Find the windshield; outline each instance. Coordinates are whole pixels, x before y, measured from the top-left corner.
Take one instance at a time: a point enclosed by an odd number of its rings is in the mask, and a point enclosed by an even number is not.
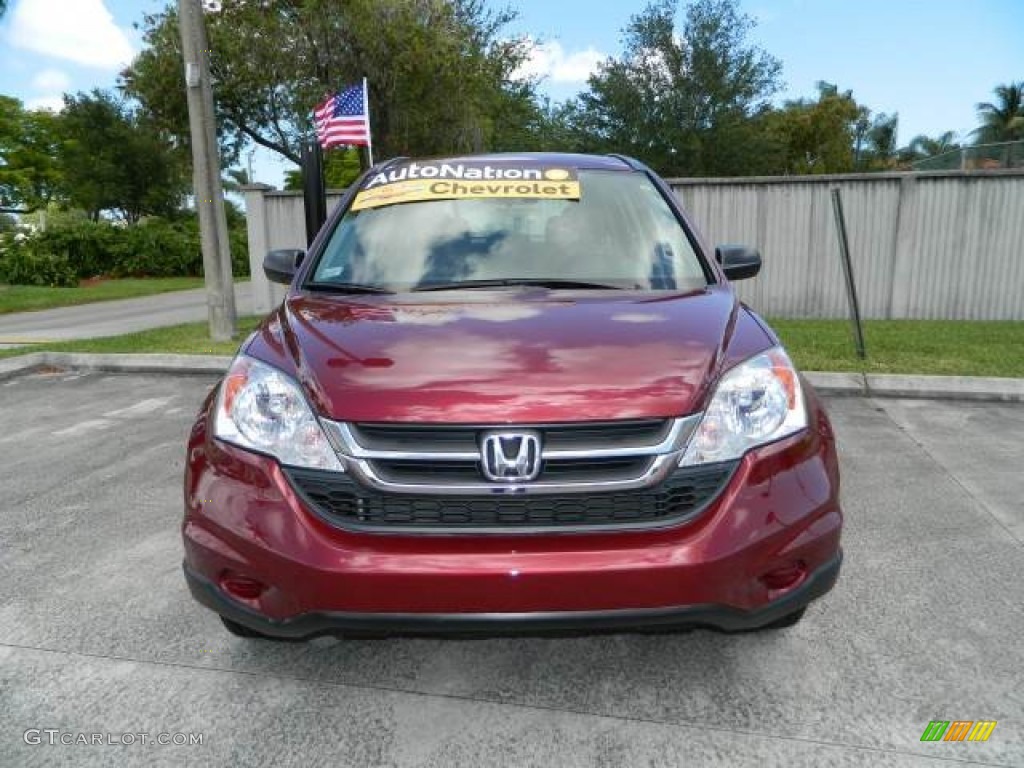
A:
[[[335,230],[310,280],[313,286],[367,286],[394,291],[470,287],[475,284],[558,283],[571,287],[600,287],[653,291],[690,291],[706,286],[705,273],[680,223],[651,181],[643,173],[579,171],[580,199],[488,198],[420,201],[348,211]]]

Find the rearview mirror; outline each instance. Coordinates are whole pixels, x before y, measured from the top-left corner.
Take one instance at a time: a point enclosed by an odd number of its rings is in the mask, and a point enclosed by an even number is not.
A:
[[[289,285],[304,257],[305,253],[302,249],[281,249],[271,251],[264,257],[263,269],[267,279],[273,282]]]
[[[722,245],[717,247],[715,253],[716,259],[722,267],[726,276],[730,281],[746,279],[756,276],[760,271],[762,264],[762,259],[758,249],[741,245]]]

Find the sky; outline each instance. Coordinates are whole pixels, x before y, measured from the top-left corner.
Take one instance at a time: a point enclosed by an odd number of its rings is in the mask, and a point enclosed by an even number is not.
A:
[[[899,113],[899,142],[905,144],[918,134],[936,135],[950,129],[963,137],[976,127],[975,103],[991,100],[995,85],[1024,79],[1024,0],[740,0],[741,8],[758,22],[749,39],[781,61],[784,86],[775,101],[814,96],[820,79],[837,84],[876,113]],[[118,72],[141,47],[141,35],[133,27],[145,13],[161,10],[167,0],[13,0],[0,24],[0,93],[18,98],[31,107],[59,108],[62,93],[114,86]],[[621,29],[647,4],[644,0],[497,0],[494,6],[510,5],[520,13],[508,32],[530,36],[536,43],[527,72],[544,77],[541,90],[558,101],[583,90],[588,75],[608,56],[621,53]],[[253,158],[256,179],[280,186],[288,163],[261,149]]]

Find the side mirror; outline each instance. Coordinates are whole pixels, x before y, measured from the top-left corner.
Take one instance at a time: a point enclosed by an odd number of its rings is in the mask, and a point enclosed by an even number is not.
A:
[[[762,259],[758,249],[741,245],[723,245],[717,247],[715,253],[716,259],[722,267],[726,276],[730,281],[746,279],[756,276],[760,271],[762,264]]]
[[[263,269],[266,276],[270,281],[287,285],[291,283],[297,269],[302,262],[305,252],[300,249],[282,249],[270,251],[264,258]]]

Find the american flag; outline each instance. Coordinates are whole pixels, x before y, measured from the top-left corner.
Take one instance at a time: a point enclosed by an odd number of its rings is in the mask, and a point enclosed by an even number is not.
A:
[[[369,120],[364,80],[362,84],[353,85],[327,98],[316,107],[314,115],[317,138],[322,147],[326,149],[338,146],[368,146],[370,142]]]

